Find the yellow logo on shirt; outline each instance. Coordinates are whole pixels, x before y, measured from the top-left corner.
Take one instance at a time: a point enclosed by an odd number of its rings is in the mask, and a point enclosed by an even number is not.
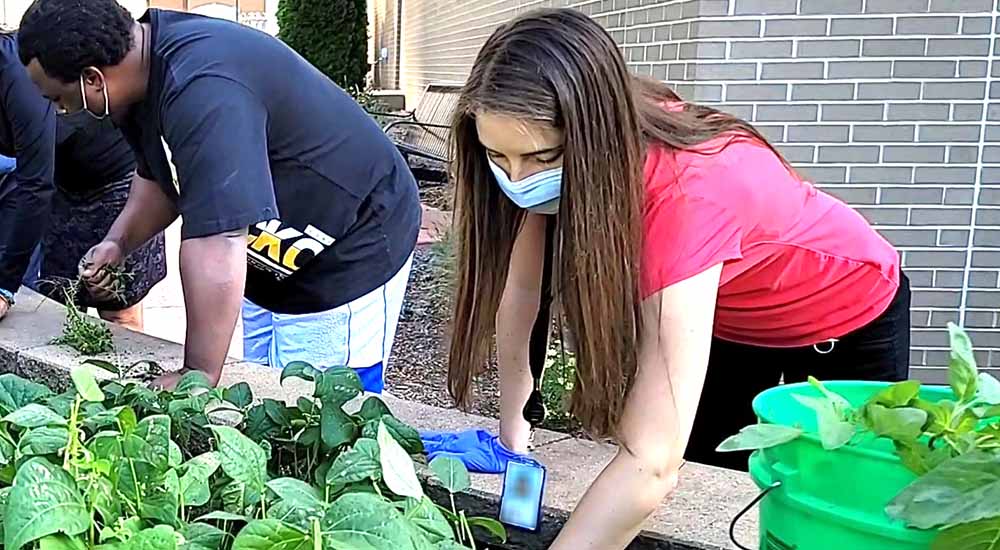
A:
[[[248,254],[253,263],[264,270],[270,271],[280,280],[294,273],[323,252],[334,243],[335,239],[312,225],[307,225],[303,231],[291,226],[285,226],[281,220],[275,219],[256,224],[248,234]],[[305,251],[312,254],[301,257]]]

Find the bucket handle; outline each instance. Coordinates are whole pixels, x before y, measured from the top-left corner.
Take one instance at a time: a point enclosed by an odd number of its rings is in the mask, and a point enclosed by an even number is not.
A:
[[[744,546],[736,539],[735,530],[737,524],[741,518],[766,496],[771,492],[782,485],[782,481],[774,481],[771,485],[764,489],[734,517],[729,526],[729,535],[732,542],[741,550],[753,550]]]

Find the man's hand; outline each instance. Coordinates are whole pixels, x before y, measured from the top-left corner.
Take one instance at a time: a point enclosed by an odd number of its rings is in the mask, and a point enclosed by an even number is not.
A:
[[[120,265],[124,259],[124,254],[120,245],[112,240],[104,240],[90,249],[80,262],[79,269],[81,277],[93,297],[98,300],[103,301],[112,299],[116,290],[115,286],[116,282],[111,272],[108,268]]]
[[[0,296],[0,319],[3,319],[9,311],[11,305],[9,301],[4,297]]]

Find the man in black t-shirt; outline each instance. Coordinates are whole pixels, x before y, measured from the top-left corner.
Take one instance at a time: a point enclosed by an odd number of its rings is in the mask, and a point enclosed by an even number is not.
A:
[[[248,359],[281,367],[293,360],[305,360],[319,367],[344,365],[357,368],[368,390],[381,391],[383,365],[388,355],[420,223],[420,209],[415,182],[401,156],[380,129],[348,95],[278,39],[236,23],[178,12],[150,10],[137,22],[114,0],[37,0],[26,13],[20,27],[20,59],[44,95],[66,111],[87,110],[98,116],[111,116],[137,152],[137,174],[127,206],[102,243],[91,251],[85,277],[98,289],[107,282],[102,266],[111,265],[180,216],[183,220],[180,262],[188,321],[184,367],[202,370],[217,382],[244,294],[245,350]],[[166,387],[176,382],[176,373],[160,381]]]

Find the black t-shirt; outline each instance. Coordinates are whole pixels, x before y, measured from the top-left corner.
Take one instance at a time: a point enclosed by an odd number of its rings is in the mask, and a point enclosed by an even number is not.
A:
[[[78,117],[79,124],[73,124],[61,117],[57,117],[55,168],[55,178],[56,186],[71,193],[86,194],[107,184],[120,181],[130,176],[135,168],[134,154],[121,132],[107,119],[99,120],[84,113],[69,116]]]
[[[16,158],[16,169],[0,183],[0,288],[15,293],[19,288],[33,251],[47,225],[49,208],[54,187],[53,178],[56,125],[54,108],[33,83],[18,57],[16,36],[3,33],[0,37],[0,154]]]
[[[249,227],[247,297],[264,308],[283,313],[309,313],[332,309],[364,295],[385,283],[402,267],[415,246],[420,222],[420,208],[415,182],[402,157],[374,121],[347,94],[287,46],[267,34],[233,22],[191,14],[151,9],[140,20],[151,25],[150,79],[145,100],[132,108],[124,132],[136,151],[138,174],[158,182],[176,204],[183,219],[182,238],[194,238]],[[175,182],[164,145],[168,147],[177,173]]]

